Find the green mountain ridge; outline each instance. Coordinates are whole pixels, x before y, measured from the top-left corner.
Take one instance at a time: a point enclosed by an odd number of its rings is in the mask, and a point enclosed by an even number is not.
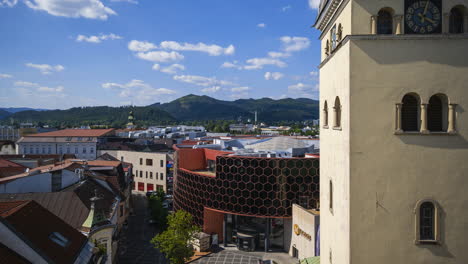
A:
[[[138,125],[147,125],[159,123],[164,124],[187,121],[232,120],[237,120],[240,116],[243,121],[254,118],[254,112],[257,111],[258,121],[265,122],[294,121],[300,121],[318,119],[319,114],[318,107],[319,103],[315,100],[304,98],[293,99],[289,98],[276,100],[270,98],[252,99],[241,99],[233,101],[220,100],[207,96],[201,96],[191,94],[163,104],[157,103],[151,105],[135,107],[131,106],[113,107],[106,106],[86,107],[77,107],[65,110],[56,110],[40,111],[30,110],[2,115],[0,110],[0,119],[5,122],[11,118],[16,122],[23,122],[27,121],[57,126],[98,125],[122,126],[126,124],[129,111],[133,111]]]

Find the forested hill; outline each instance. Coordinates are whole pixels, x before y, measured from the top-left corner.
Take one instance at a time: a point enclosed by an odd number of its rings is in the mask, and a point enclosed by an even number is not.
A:
[[[257,111],[259,121],[266,122],[289,121],[301,121],[305,120],[318,119],[319,113],[318,109],[319,105],[318,101],[304,98],[294,99],[289,98],[285,99],[275,100],[269,98],[253,99],[241,99],[234,101],[227,101],[219,100],[206,96],[199,96],[190,94],[168,103],[154,105],[166,111],[179,120],[237,120],[240,116],[244,121],[249,118],[252,120],[254,119],[254,112]]]
[[[243,121],[254,118],[254,112],[257,111],[259,121],[269,123],[283,121],[301,121],[319,118],[318,101],[306,98],[273,100],[269,98],[255,99],[242,99],[234,101],[227,101],[219,100],[206,96],[188,95],[167,103],[136,107],[127,106],[119,107],[100,106],[94,107],[80,107],[63,110],[56,110],[40,111],[30,110],[2,115],[0,111],[0,118],[5,124],[5,121],[42,123],[54,126],[103,125],[109,125],[115,127],[125,126],[129,112],[133,110],[137,125],[172,124],[181,121],[233,120],[237,120],[240,116]]]

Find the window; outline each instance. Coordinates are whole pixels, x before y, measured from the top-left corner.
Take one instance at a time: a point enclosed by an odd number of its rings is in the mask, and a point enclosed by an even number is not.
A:
[[[46,149],[44,145],[42,148],[42,154],[45,154],[46,153]]]
[[[52,152],[51,146],[48,146],[48,154],[51,154]]]
[[[419,98],[417,95],[413,94],[408,94],[403,97],[402,101],[401,120],[402,130],[405,131],[419,131]]]
[[[86,140],[91,141],[94,139],[92,137],[87,137],[89,138]]]
[[[142,178],[142,171],[140,171],[140,178]]]
[[[334,26],[333,27],[330,32],[331,46],[331,51],[332,51],[336,48],[337,44],[337,32],[336,25]]]
[[[427,112],[428,130],[432,132],[438,132],[447,131],[448,123],[448,100],[446,96],[442,94],[438,94],[432,96],[429,101]]]
[[[147,191],[154,191],[154,185],[152,184],[147,184]]]
[[[463,33],[464,31],[464,20],[463,15],[462,8],[463,7],[459,6],[458,7],[454,7],[450,12],[449,25],[449,32],[455,34]]]
[[[40,154],[39,149],[39,147],[36,147],[36,154]]]
[[[323,121],[325,129],[326,128],[328,128],[328,108],[327,101],[325,101],[324,104],[323,113],[323,117],[324,121]]]
[[[150,172],[150,179],[153,179],[153,172]]]
[[[144,183],[142,182],[138,182],[138,191],[144,191]]]
[[[159,191],[163,191],[164,190],[162,185],[156,185],[157,190]]]
[[[148,171],[146,171],[145,174],[146,178],[148,178]]]
[[[69,245],[70,241],[62,235],[61,234],[57,232],[54,232],[50,234],[49,237],[51,240],[62,247],[67,247]]]
[[[136,169],[135,174],[138,178],[138,170],[137,171]]]
[[[334,128],[340,128],[341,126],[341,106],[339,97],[336,97],[334,107],[334,116],[335,114],[334,121]]]
[[[34,152],[34,151],[33,147],[30,147],[30,154],[33,154]],[[61,151],[60,150],[60,152],[61,152]]]
[[[383,9],[378,12],[377,21],[377,34],[392,34],[393,32],[393,19],[392,12],[387,9]]]
[[[90,153],[94,153],[94,148],[92,146],[90,149]]]
[[[164,177],[163,173],[160,173],[160,180],[163,180],[164,178]]]
[[[153,166],[153,160],[151,159],[146,159],[146,166]]]
[[[78,147],[75,147],[75,154],[78,154]]]
[[[70,154],[71,153],[70,148],[71,147],[67,146],[67,152],[65,153]]]
[[[72,137],[68,137],[67,136],[66,141],[71,141],[72,139]]]
[[[78,141],[82,141],[83,138],[82,137],[78,137],[77,140]]]
[[[416,216],[416,243],[434,243],[439,240],[438,229],[438,207],[436,202],[430,199],[426,199],[418,202],[416,206],[415,212]]]
[[[62,154],[63,152],[62,146],[60,146],[59,149],[59,154]],[[31,147],[31,151],[32,153],[32,149]]]
[[[86,154],[86,147],[83,147],[83,154]]]
[[[329,208],[332,213],[333,213],[333,184],[331,180],[329,182]]]
[[[160,160],[160,167],[164,167],[164,161],[162,160]]]
[[[140,165],[143,165],[143,160],[144,159],[140,158]]]
[[[292,248],[292,254],[294,258],[299,258],[299,254],[298,250],[294,245]]]

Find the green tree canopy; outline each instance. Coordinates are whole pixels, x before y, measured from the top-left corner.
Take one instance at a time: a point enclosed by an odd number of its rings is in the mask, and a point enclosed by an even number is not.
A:
[[[200,232],[200,228],[194,225],[192,215],[182,210],[180,210],[168,216],[168,226],[167,230],[155,236],[151,241],[162,253],[164,253],[171,264],[183,264],[191,258],[194,253],[193,248],[190,242],[194,239],[194,235],[198,232]]]

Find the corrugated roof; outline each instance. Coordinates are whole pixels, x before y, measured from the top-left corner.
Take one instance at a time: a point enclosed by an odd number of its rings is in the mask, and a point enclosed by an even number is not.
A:
[[[61,130],[49,132],[34,134],[29,135],[26,137],[98,137],[103,136],[113,131],[115,129],[64,129],[66,130]]]
[[[72,227],[79,229],[85,220],[89,212],[89,210],[74,192],[54,192],[50,193],[33,193],[11,194],[0,194],[0,203],[10,202],[17,203],[26,200],[33,200],[63,220]]]

